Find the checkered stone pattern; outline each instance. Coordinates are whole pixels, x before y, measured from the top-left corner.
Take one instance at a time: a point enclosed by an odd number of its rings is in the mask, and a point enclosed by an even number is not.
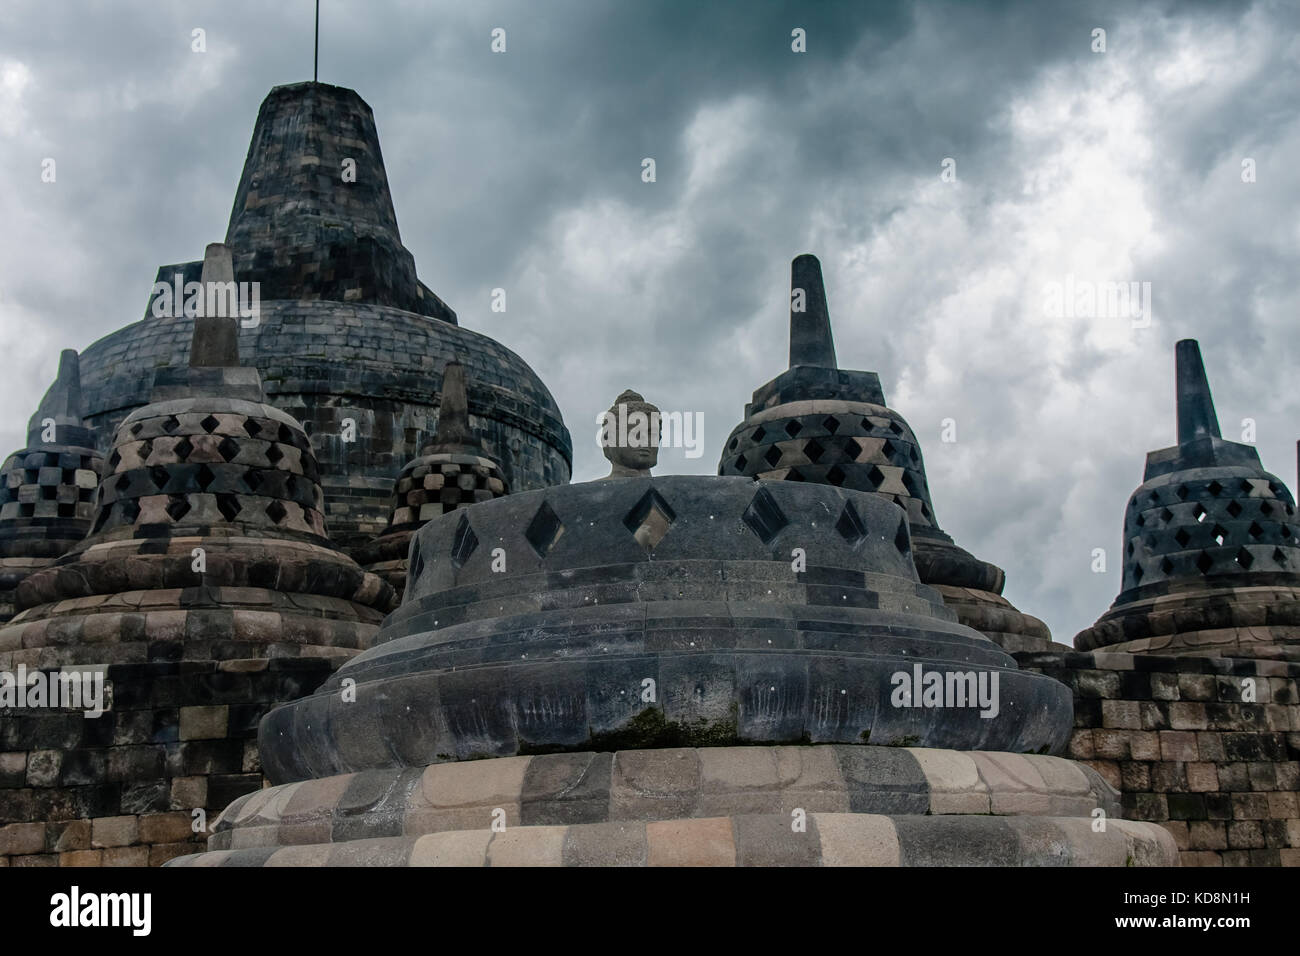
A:
[[[424,455],[405,466],[394,485],[392,508],[386,532],[372,541],[351,550],[353,556],[365,569],[379,575],[391,585],[401,600],[404,596],[409,562],[408,554],[412,537],[428,521],[459,508],[507,495],[510,489],[495,461],[479,456],[464,454],[437,453]]]
[[[0,623],[9,620],[15,612],[16,589],[21,581],[37,570],[47,566],[82,539],[91,526],[102,458],[91,446],[90,432],[77,428],[80,443],[41,445],[12,454],[0,468]]]
[[[1130,499],[1125,515],[1123,592],[1118,600],[1163,585],[1182,585],[1230,577],[1244,586],[1251,578],[1261,583],[1287,581],[1300,586],[1300,525],[1291,493],[1278,479],[1268,473],[1244,474],[1241,468],[1198,468],[1159,476],[1143,484]]]
[[[907,422],[887,407],[865,403],[825,400],[788,403],[757,413],[732,431],[719,466],[718,474],[825,484],[879,494],[904,508],[912,526],[938,527],[933,511],[919,443]]]
[[[1177,858],[1172,838],[1155,825],[1120,820],[1117,793],[1092,769],[1050,756],[913,748],[756,746],[741,748],[693,748],[543,755],[348,774],[274,787],[236,799],[217,822],[205,853],[175,861],[180,866],[340,865],[729,866],[812,865],[1167,865]],[[1092,832],[1091,815],[1100,808],[1112,823],[1105,836]],[[790,826],[798,810],[806,814],[806,830]],[[503,816],[504,831],[494,832],[491,822]]]
[[[219,660],[103,662],[105,712],[89,718],[79,709],[33,708],[0,710],[0,867],[56,866],[157,867],[171,858],[203,851],[206,833],[194,831],[193,809],[204,810],[209,827],[233,800],[264,787],[256,741],[259,720],[272,706],[311,691],[332,671],[331,662],[315,658],[231,659]]]
[[[1110,648],[1096,653],[1028,653],[1015,655],[1022,668],[1038,671],[1069,685],[1074,696],[1075,727],[1067,755],[1091,767],[1120,792],[1125,818],[1159,824],[1173,835],[1183,866],[1300,866],[1300,662],[1186,655],[1117,652]]]
[[[509,488],[494,461],[480,456],[453,454],[436,454],[421,457],[404,467],[394,486],[393,507],[387,531],[415,530],[431,519],[461,507],[507,495]]]
[[[243,400],[201,398],[157,403],[128,418],[120,428],[105,466],[93,529],[94,534],[148,536],[186,532],[201,534],[216,526],[237,527],[244,533],[269,532],[325,539],[324,498],[309,438],[291,418],[268,406]]]

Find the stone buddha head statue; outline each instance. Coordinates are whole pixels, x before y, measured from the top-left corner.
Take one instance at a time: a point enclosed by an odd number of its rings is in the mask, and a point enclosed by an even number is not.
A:
[[[626,390],[618,396],[611,408],[599,416],[600,431],[598,436],[604,455],[612,464],[611,472],[604,480],[627,477],[648,477],[651,469],[657,464],[660,435],[660,410],[633,390]]]

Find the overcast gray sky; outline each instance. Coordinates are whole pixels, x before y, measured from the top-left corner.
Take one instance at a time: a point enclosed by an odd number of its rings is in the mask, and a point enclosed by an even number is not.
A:
[[[960,4],[591,1],[323,2],[320,79],[356,89],[374,109],[400,227],[423,280],[455,308],[463,325],[494,337],[526,358],[552,390],[575,437],[575,481],[603,475],[593,419],[626,386],[667,409],[704,413],[704,456],[664,450],[660,473],[710,473],[752,390],[784,368],[790,258],[807,251],[822,258],[841,367],[878,370],[889,400],[921,437],[937,518],[960,545],[1008,570],[1007,596],[1066,641],[1105,610],[1119,589],[1121,517],[1148,450],[1174,443],[1173,342],[1200,338],[1226,438],[1239,438],[1242,418],[1255,418],[1264,465],[1295,486],[1297,258],[1300,232],[1297,5],[1284,3]],[[59,348],[79,348],[141,316],[157,265],[201,257],[205,243],[222,239],[258,105],[271,86],[311,78],[312,2],[4,2],[0,18],[0,454],[22,446],[26,421],[55,372]],[[1052,316],[1045,291],[1072,276],[1076,282],[1150,282],[1153,320],[1143,329],[1123,315]],[[1108,572],[1090,571],[1094,547],[1107,549]],[[489,311],[494,287],[507,290],[507,312]],[[656,158],[657,182],[641,182],[642,158]],[[57,182],[41,183],[43,158],[56,158]],[[806,30],[807,53],[791,52],[792,29]],[[506,29],[506,53],[489,49],[494,27]],[[957,442],[939,441],[944,418],[956,420]],[[206,30],[206,53],[191,51],[192,29]],[[943,159],[955,159],[956,181],[941,180]],[[1242,182],[1244,159],[1254,159],[1256,182]],[[1105,29],[1106,52],[1093,52],[1095,28]]]

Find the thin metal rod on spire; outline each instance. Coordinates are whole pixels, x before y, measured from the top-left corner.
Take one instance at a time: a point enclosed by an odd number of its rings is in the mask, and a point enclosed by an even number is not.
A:
[[[320,0],[316,0],[315,11],[315,31],[314,50],[313,73],[313,82],[318,82],[318,63],[319,41],[319,18]]]

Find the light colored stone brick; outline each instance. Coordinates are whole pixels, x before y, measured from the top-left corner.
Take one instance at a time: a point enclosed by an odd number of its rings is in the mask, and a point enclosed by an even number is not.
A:
[[[0,856],[17,856],[40,853],[44,849],[45,839],[45,823],[15,823],[0,827]]]
[[[1187,764],[1185,768],[1188,786],[1189,790],[1193,792],[1217,792],[1219,788],[1217,772],[1215,764],[1207,762],[1193,762]]]
[[[730,819],[725,817],[647,822],[648,866],[735,866],[735,848]]]
[[[103,850],[96,849],[67,852],[59,855],[59,867],[97,867],[103,865]]]
[[[489,864],[494,867],[515,866],[561,866],[563,862],[563,850],[567,826],[530,826],[526,827],[509,827],[504,831],[495,834],[487,849]]]
[[[479,829],[430,834],[416,839],[408,862],[409,866],[440,866],[464,867],[485,865],[488,845],[494,835],[487,827]]]
[[[130,846],[139,840],[139,822],[135,815],[96,818],[92,822],[92,847],[97,848]]]
[[[813,819],[820,839],[822,866],[899,866],[900,852],[896,830],[889,817],[881,815],[851,814],[814,814]]]
[[[141,842],[149,844],[162,844],[184,842],[196,836],[192,830],[193,818],[188,811],[144,815],[139,818],[139,837]]]
[[[149,847],[143,846],[130,846],[126,847],[115,847],[103,850],[102,865],[106,867],[147,867],[149,863]]]

